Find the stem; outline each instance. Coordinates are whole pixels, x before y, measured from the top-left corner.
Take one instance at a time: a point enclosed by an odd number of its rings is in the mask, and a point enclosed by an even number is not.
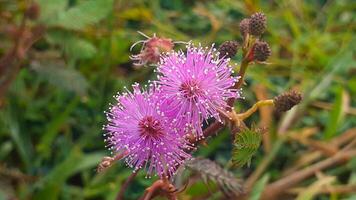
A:
[[[25,54],[26,54],[33,44],[43,37],[45,31],[45,27],[39,25],[31,29],[26,30],[26,16],[24,16],[17,34],[18,39],[15,42],[14,46],[5,53],[1,59],[0,57],[0,100],[4,96],[11,83],[16,77],[21,68],[21,61],[25,58]]]
[[[237,89],[241,87],[244,82],[244,78],[249,62],[247,58],[244,58],[242,61],[241,65],[240,70],[238,73],[239,79],[232,88],[233,89]],[[221,128],[225,125],[217,121],[215,121],[206,128],[203,132],[204,137],[208,137],[211,136],[221,129]],[[235,101],[235,98],[231,98],[227,100],[227,102],[228,106],[232,107]],[[192,143],[196,144],[201,140],[197,139],[195,139],[191,141]]]
[[[274,104],[272,99],[267,99],[269,100],[261,100],[256,103],[249,109],[245,112],[237,115],[237,116],[240,120],[244,120],[249,117],[254,113],[258,110],[257,109],[262,107],[263,106],[273,106]]]
[[[231,88],[233,89],[237,89],[241,88],[242,84],[244,83],[244,79],[246,72],[247,69],[250,62],[249,62],[248,58],[244,58],[242,61],[239,72],[238,71],[238,76],[240,77],[237,83],[235,83],[235,85]],[[229,98],[227,102],[228,106],[232,107],[235,101],[235,98]]]
[[[114,162],[121,159],[127,155],[127,151],[125,151],[120,153],[119,153],[113,157],[107,157],[107,156],[102,158],[102,160],[99,164],[97,168],[97,172],[100,173],[106,170],[113,165]]]
[[[163,178],[154,182],[153,184],[146,189],[144,195],[139,199],[142,200],[149,200],[153,198],[158,195],[167,197],[167,199],[171,200],[175,200],[177,199],[176,194],[177,191],[175,187],[169,182],[167,178]]]
[[[116,200],[123,200],[124,196],[124,194],[129,185],[133,180],[136,176],[139,170],[137,170],[128,177],[120,189],[120,190],[116,198]]]
[[[261,107],[259,111],[260,118],[261,120],[259,124],[260,127],[269,127],[271,123],[272,117],[272,109],[269,107]],[[261,84],[258,84],[257,86],[253,88],[253,90],[256,96],[257,100],[261,100],[268,99],[267,91],[266,87]],[[269,134],[264,134],[262,135],[263,141],[263,148],[265,153],[269,153],[270,152],[272,148],[271,141],[271,135]]]
[[[272,106],[274,105],[274,101],[272,100],[261,100],[256,103],[249,109],[245,112],[237,115],[240,120],[244,120],[249,117],[255,112],[257,111],[257,109],[263,106]]]
[[[277,197],[287,190],[310,176],[311,176],[317,172],[325,169],[337,164],[343,163],[347,161],[351,158],[356,156],[356,150],[352,150],[350,151],[342,151],[329,158],[294,173],[273,183],[272,183],[265,188],[263,194],[261,195],[262,199],[278,199]]]
[[[356,193],[356,186],[355,184],[353,185],[343,185],[331,186],[327,186],[323,188],[322,188],[316,193],[319,194],[345,194]],[[290,190],[289,189],[288,193],[293,194],[298,194],[306,190],[306,188],[294,188]]]

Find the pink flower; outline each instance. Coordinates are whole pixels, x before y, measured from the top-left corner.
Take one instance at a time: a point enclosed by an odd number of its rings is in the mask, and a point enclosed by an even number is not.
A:
[[[187,147],[184,137],[184,129],[174,126],[173,120],[164,115],[165,105],[162,103],[158,88],[151,85],[148,91],[141,91],[137,83],[133,87],[133,94],[129,91],[115,97],[118,102],[116,105],[112,106],[107,114],[108,124],[103,128],[107,131],[106,138],[109,149],[117,153],[127,152],[125,159],[127,165],[137,170],[141,168],[146,168],[149,176],[154,172],[160,176],[167,176],[172,177],[177,169],[190,155],[183,150]]]
[[[239,98],[239,90],[234,89],[230,89],[239,78],[231,76],[233,71],[229,63],[229,59],[219,58],[214,48],[208,48],[196,47],[192,45],[188,45],[186,54],[181,51],[177,52],[170,52],[162,57],[157,70],[160,74],[158,77],[158,82],[161,86],[162,95],[169,106],[170,111],[167,112],[168,115],[177,119],[178,123],[183,123],[188,120],[188,127],[194,131],[198,137],[203,137],[202,132],[202,122],[212,117],[220,121],[219,111],[225,110],[228,106],[226,102],[228,98]]]

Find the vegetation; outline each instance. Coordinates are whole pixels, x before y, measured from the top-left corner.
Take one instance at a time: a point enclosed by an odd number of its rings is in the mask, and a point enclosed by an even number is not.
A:
[[[242,199],[322,199],[356,199],[356,114],[355,41],[354,7],[351,0],[325,1],[250,1],[206,0],[202,1],[166,0],[36,0],[1,0],[0,5],[0,114],[0,199],[119,199],[137,199],[157,181],[158,177],[146,178],[144,170],[132,175],[132,170],[119,161],[103,172],[97,173],[96,168],[104,156],[111,156],[105,146],[102,127],[106,122],[104,111],[114,102],[113,95],[136,82],[144,84],[150,79],[155,79],[154,68],[134,66],[130,56],[140,52],[139,45],[130,52],[130,46],[137,41],[146,39],[137,30],[149,36],[155,35],[179,41],[193,41],[209,47],[213,42],[219,45],[228,40],[242,41],[238,24],[243,18],[262,10],[268,18],[268,27],[262,38],[269,43],[272,53],[267,65],[263,63],[250,65],[244,79],[246,83],[242,85],[244,98],[236,101],[234,105],[241,117],[248,116],[244,122],[255,129],[242,130],[240,135],[232,140],[229,127],[200,143],[199,149],[193,154],[196,159],[186,164],[186,168],[175,180],[173,184],[179,190],[178,199],[223,199],[237,195]],[[271,107],[258,105],[255,114],[245,112],[257,102],[273,98],[291,89],[302,92],[303,100],[299,105],[286,113],[277,112]],[[231,62],[240,63],[243,59],[241,49]],[[182,44],[176,44],[175,49],[184,48]],[[132,181],[128,186],[125,182],[128,178]],[[241,196],[242,187],[247,192]],[[264,134],[256,134],[256,130]]]

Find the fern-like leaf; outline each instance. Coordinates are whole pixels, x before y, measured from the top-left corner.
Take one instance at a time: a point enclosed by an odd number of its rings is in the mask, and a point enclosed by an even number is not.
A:
[[[262,137],[261,133],[258,130],[254,129],[248,129],[246,128],[239,133],[235,136],[233,152],[232,159],[233,166],[240,167],[244,165],[247,164],[249,165],[253,155],[255,154],[259,147],[261,143]]]
[[[194,171],[198,172],[201,176],[204,181],[207,185],[209,180],[215,182],[224,193],[228,195],[236,195],[244,193],[243,185],[241,180],[237,179],[231,172],[226,170],[216,163],[208,159],[202,158],[195,158],[186,162],[185,166]]]

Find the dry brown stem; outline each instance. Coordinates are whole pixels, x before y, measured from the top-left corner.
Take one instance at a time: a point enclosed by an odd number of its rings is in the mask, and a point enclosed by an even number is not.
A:
[[[260,116],[261,120],[259,126],[262,127],[269,127],[271,122],[273,111],[271,107],[261,107],[260,110]],[[266,87],[261,84],[258,85],[253,88],[253,89],[257,98],[257,100],[261,100],[268,99],[268,96]],[[264,134],[262,135],[263,139],[263,147],[265,152],[268,153],[270,152],[272,148],[270,138],[271,137],[270,134]]]
[[[306,168],[296,172],[290,175],[270,184],[266,187],[265,188],[263,193],[261,196],[263,200],[266,199],[266,200],[271,199],[278,199],[278,195],[279,196],[286,191],[297,184],[316,173],[317,172],[333,166],[339,164],[343,163],[347,161],[351,158],[356,156],[356,150],[352,150],[348,151],[341,151],[337,153],[333,156],[324,160],[314,164]]]
[[[33,44],[43,37],[45,31],[44,27],[40,25],[30,28],[26,26],[26,17],[24,16],[22,20],[21,24],[14,32],[16,40],[15,41],[13,47],[8,50],[0,59],[0,99],[2,99],[11,83],[13,81],[20,70],[21,66],[21,63],[25,57],[26,54]]]

